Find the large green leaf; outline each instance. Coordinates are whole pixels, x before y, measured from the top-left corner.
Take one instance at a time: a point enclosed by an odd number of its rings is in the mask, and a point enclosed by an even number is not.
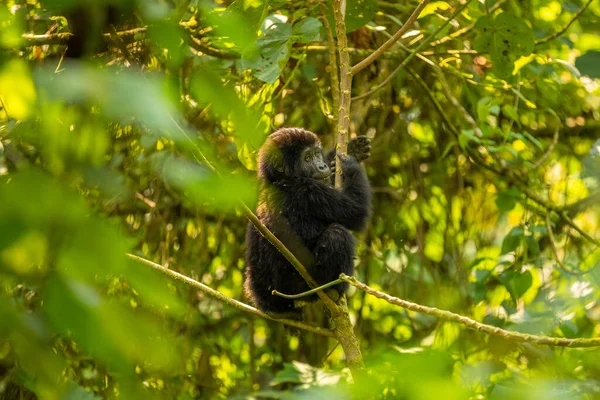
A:
[[[524,235],[524,230],[520,227],[515,227],[507,234],[503,241],[502,245],[501,254],[506,254],[516,250],[519,246]]]
[[[312,17],[308,17],[301,20],[297,22],[293,25],[292,33],[294,41],[300,43],[307,43],[319,40],[320,36],[320,28],[322,27],[322,23],[317,19]]]
[[[259,52],[248,53],[244,53],[242,60],[242,67],[245,69],[253,69],[256,77],[264,82],[273,83],[278,79],[289,57],[292,43],[292,28],[291,24],[280,22],[277,17],[270,16],[266,19],[262,27],[263,34],[257,39],[256,44]]]
[[[377,13],[379,5],[377,0],[348,0],[346,3],[346,13],[345,18],[346,28],[346,32],[351,32],[364,26],[373,19]],[[328,8],[328,17],[330,25],[332,28],[334,36],[336,35],[335,28],[335,22],[333,17],[332,2],[328,0],[327,4]]]
[[[242,69],[254,69],[254,76],[263,81],[269,83],[275,82],[281,74],[290,56],[290,52],[291,48],[294,43],[308,43],[314,41],[319,40],[320,34],[321,22],[315,18],[309,17],[296,22],[293,26],[286,22],[282,22],[282,17],[278,15],[271,15],[265,19],[262,25],[262,35],[257,39],[256,44],[258,51],[254,52],[244,52],[242,59]]]
[[[508,270],[510,271],[506,271],[499,276],[499,279],[506,288],[515,302],[530,288],[533,282],[533,279],[530,271],[528,270],[520,272],[518,271]]]
[[[494,73],[503,78],[511,77],[514,67],[514,61],[520,57],[529,55],[533,50],[535,42],[532,29],[521,19],[509,12],[503,12],[494,18],[487,16],[483,16],[479,18],[475,26],[480,32],[473,45],[477,51],[490,54],[492,60]]]

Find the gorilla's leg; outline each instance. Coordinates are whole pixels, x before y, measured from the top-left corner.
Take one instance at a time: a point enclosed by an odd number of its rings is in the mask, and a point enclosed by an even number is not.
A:
[[[341,272],[352,276],[354,267],[354,239],[351,233],[343,226],[339,224],[330,224],[318,239],[313,251],[315,255],[315,263],[310,272],[319,285],[338,279]],[[344,282],[333,287],[340,293],[344,293],[347,288],[348,284]]]

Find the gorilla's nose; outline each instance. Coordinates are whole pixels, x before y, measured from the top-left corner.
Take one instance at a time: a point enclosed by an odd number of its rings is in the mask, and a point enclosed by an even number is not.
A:
[[[318,170],[321,172],[325,172],[329,171],[329,167],[324,163],[320,163],[318,166]]]

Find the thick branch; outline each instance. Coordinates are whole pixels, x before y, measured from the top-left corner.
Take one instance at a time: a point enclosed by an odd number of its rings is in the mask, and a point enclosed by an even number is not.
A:
[[[560,338],[527,334],[510,331],[489,325],[481,323],[470,318],[444,310],[425,306],[410,302],[390,295],[374,289],[352,277],[341,274],[340,279],[361,290],[369,294],[386,301],[391,304],[399,306],[409,310],[422,313],[436,317],[446,321],[456,322],[464,325],[472,329],[492,335],[499,336],[507,340],[518,342],[524,342],[541,345],[568,347],[600,347],[600,338],[580,338],[576,339]]]
[[[327,33],[327,48],[329,55],[329,64],[331,79],[332,103],[333,101],[332,112],[334,129],[333,142],[337,142],[337,134],[339,130],[339,120],[340,98],[340,85],[338,64],[336,54],[336,45],[331,26],[330,25],[326,13],[326,8],[323,2],[321,2],[322,13],[323,17],[322,20]]]
[[[389,39],[370,55],[351,68],[351,74],[355,75],[362,70],[371,64],[403,36],[413,24],[430,0],[422,0],[421,2],[413,12],[403,26]]]
[[[248,218],[260,233],[286,258],[305,280],[312,289],[318,286],[318,285],[314,279],[310,275],[306,269],[298,259],[294,255],[258,218],[246,205],[242,203],[242,209],[247,218]],[[330,297],[321,290],[316,293],[325,304],[332,312],[336,310],[337,306]]]
[[[345,10],[340,0],[333,0],[333,9],[337,36],[340,67],[340,103],[338,121],[338,132],[336,148],[336,152],[346,153],[347,149],[348,135],[350,123],[351,89],[352,83],[352,75],[350,67],[350,59],[348,51],[348,47],[345,22],[344,20]],[[341,188],[342,184],[342,171],[340,158],[336,156],[336,165],[335,188]]]
[[[200,282],[148,260],[131,254],[126,255],[137,262],[150,266],[175,280],[179,281],[204,293],[215,299],[232,306],[238,309],[266,319],[277,321],[287,325],[292,326],[326,336],[330,337],[334,337],[333,332],[323,328],[288,319],[279,319],[273,318],[257,309],[239,301],[229,297],[214,289]]]

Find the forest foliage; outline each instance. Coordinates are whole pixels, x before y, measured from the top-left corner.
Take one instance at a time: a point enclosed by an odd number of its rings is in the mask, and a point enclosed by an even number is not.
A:
[[[588,399],[600,397],[600,351],[592,345],[600,338],[600,5],[597,0],[470,0],[422,1],[345,0],[346,49],[339,53],[334,9],[340,1],[205,0],[6,0],[0,4],[0,399],[193,398],[469,399]],[[364,163],[373,191],[373,214],[367,230],[357,235],[356,278],[373,289],[435,310],[395,306],[352,285],[347,297],[349,318],[360,346],[366,372],[359,377],[347,366],[348,355],[334,338],[289,328],[233,300],[243,301],[244,237],[249,212],[257,203],[256,153],[268,134],[281,126],[299,126],[317,133],[327,147],[335,146],[340,120],[340,97],[351,96],[349,135],[367,135],[372,141],[372,157]],[[339,56],[348,51],[353,86],[340,92]],[[485,324],[491,332],[479,332],[437,310],[446,310]],[[523,338],[525,334],[574,340],[572,345],[543,345]],[[376,51],[401,28],[403,35],[383,51]],[[156,263],[168,271],[135,261],[128,253]],[[173,270],[206,286],[192,284],[168,272]],[[410,26],[407,21],[420,4],[424,6]],[[358,64],[374,53],[374,63]],[[496,329],[523,334],[513,338]],[[319,324],[328,329],[327,316]]]

